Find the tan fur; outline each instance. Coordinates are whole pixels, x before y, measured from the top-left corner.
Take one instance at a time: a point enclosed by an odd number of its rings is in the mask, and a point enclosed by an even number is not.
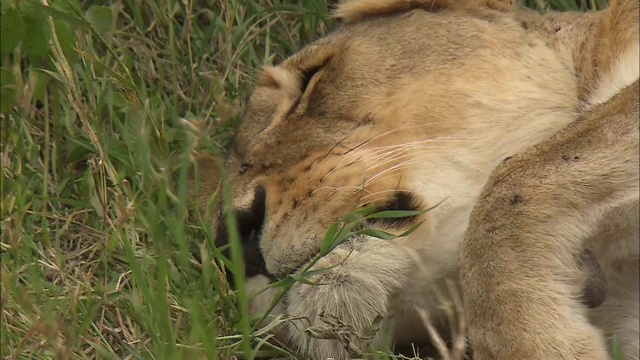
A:
[[[543,15],[510,7],[509,2],[478,1],[356,0],[342,4],[336,13],[346,24],[262,74],[250,101],[226,165],[237,211],[250,211],[259,187],[266,191],[266,213],[258,238],[267,273],[278,279],[296,271],[317,254],[323,236],[331,224],[359,207],[391,201],[398,191],[412,193],[420,209],[443,203],[412,223],[384,229],[399,234],[418,221],[425,223],[409,236],[389,241],[361,235],[336,248],[313,268],[332,268],[311,278],[322,285],[295,284],[275,311],[311,321],[311,325],[321,325],[319,314],[324,311],[363,332],[378,314],[391,318],[383,324],[397,343],[430,340],[414,308],[428,310],[436,327],[446,331],[448,322],[438,305],[445,278],[457,279],[460,248],[472,210],[477,203],[461,256],[462,282],[475,356],[480,359],[605,359],[612,335],[619,338],[629,359],[638,359],[638,257],[637,102],[632,103],[629,87],[621,97],[608,98],[636,80],[638,32],[638,0],[615,0],[608,10],[586,14],[567,13]],[[608,299],[598,309],[586,310],[578,301],[584,279],[575,256],[583,247],[589,247],[605,271],[609,284]],[[347,352],[339,341],[311,338],[303,331],[309,325],[303,321],[283,326],[278,334],[289,346],[316,359],[347,359]],[[252,303],[252,312],[266,309],[268,297],[262,296]],[[305,89],[301,89],[306,72],[317,69]],[[496,169],[506,157],[520,154]]]
[[[549,140],[511,159],[493,173],[474,210],[461,252],[461,276],[469,325],[469,333],[475,359],[608,359],[612,335],[616,337],[626,351],[626,358],[638,359],[638,193],[639,189],[638,164],[638,80],[606,103],[585,114],[575,123]],[[608,276],[610,297],[600,308],[587,311],[578,299],[581,293],[580,271],[575,267],[575,257],[580,255],[585,246],[593,248],[599,262]]]

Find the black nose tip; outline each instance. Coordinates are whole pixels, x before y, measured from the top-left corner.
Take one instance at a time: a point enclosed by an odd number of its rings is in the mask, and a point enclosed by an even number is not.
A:
[[[260,274],[267,275],[265,262],[259,247],[260,233],[265,220],[266,206],[266,193],[264,187],[258,187],[255,191],[253,201],[248,209],[239,209],[235,211],[237,223],[243,250],[245,270],[245,275],[248,277],[255,276]],[[230,241],[225,221],[223,218],[217,230],[216,245],[220,247],[226,245]],[[232,274],[227,270],[227,276],[229,283],[233,279]],[[228,257],[230,250],[226,249],[223,253]]]

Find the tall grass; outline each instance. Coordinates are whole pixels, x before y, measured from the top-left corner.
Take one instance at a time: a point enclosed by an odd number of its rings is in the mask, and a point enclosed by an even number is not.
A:
[[[282,351],[252,342],[265,334],[251,334],[247,315],[238,311],[236,294],[228,290],[220,262],[210,262],[221,254],[213,245],[213,235],[203,221],[188,221],[186,170],[194,151],[219,152],[234,130],[236,112],[251,87],[256,70],[264,64],[278,61],[326,29],[326,4],[310,0],[285,3],[275,0],[171,1],[2,1],[2,274],[2,357],[70,358],[229,358],[233,355],[288,355]],[[202,128],[196,137],[185,124]]]
[[[256,72],[264,63],[277,62],[330,27],[325,2],[313,0],[123,0],[103,1],[55,0],[1,0],[1,165],[0,187],[2,192],[0,339],[2,358],[113,358],[134,359],[294,357],[285,350],[266,341],[270,335],[246,315],[246,294],[228,290],[223,262],[231,260],[231,268],[241,268],[237,250],[233,259],[225,259],[214,245],[214,235],[202,216],[191,216],[187,208],[187,170],[194,152],[220,153],[237,125],[237,113],[252,86]],[[553,0],[552,8],[583,9],[601,6],[601,0]],[[541,2],[526,0],[543,9]]]

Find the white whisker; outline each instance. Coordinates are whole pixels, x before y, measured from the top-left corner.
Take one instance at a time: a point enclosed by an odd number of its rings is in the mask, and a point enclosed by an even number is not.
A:
[[[410,159],[395,165],[391,167],[380,172],[366,181],[364,185],[364,187],[369,186],[379,179],[382,176],[386,174],[394,172],[414,163],[420,159]]]

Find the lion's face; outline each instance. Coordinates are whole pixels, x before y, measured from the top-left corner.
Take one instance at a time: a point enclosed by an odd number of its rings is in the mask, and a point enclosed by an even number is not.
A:
[[[342,27],[300,51],[276,67],[266,69],[259,77],[257,87],[249,101],[237,137],[226,164],[249,264],[248,277],[260,273],[273,278],[280,278],[294,271],[317,254],[322,239],[330,225],[354,210],[369,205],[377,204],[386,209],[421,210],[445,200],[437,209],[418,218],[401,221],[372,222],[367,225],[399,234],[420,220],[425,223],[409,237],[395,241],[428,251],[435,241],[449,241],[438,233],[459,236],[464,226],[441,224],[441,218],[464,222],[466,208],[490,171],[499,161],[527,143],[509,143],[510,139],[530,138],[532,143],[549,134],[549,129],[540,129],[530,120],[532,116],[554,116],[572,113],[576,97],[574,84],[564,62],[540,40],[528,33],[517,21],[480,10],[464,13],[413,11],[362,20]],[[503,131],[522,132],[522,136],[501,137]],[[438,256],[456,256],[445,253]]]

